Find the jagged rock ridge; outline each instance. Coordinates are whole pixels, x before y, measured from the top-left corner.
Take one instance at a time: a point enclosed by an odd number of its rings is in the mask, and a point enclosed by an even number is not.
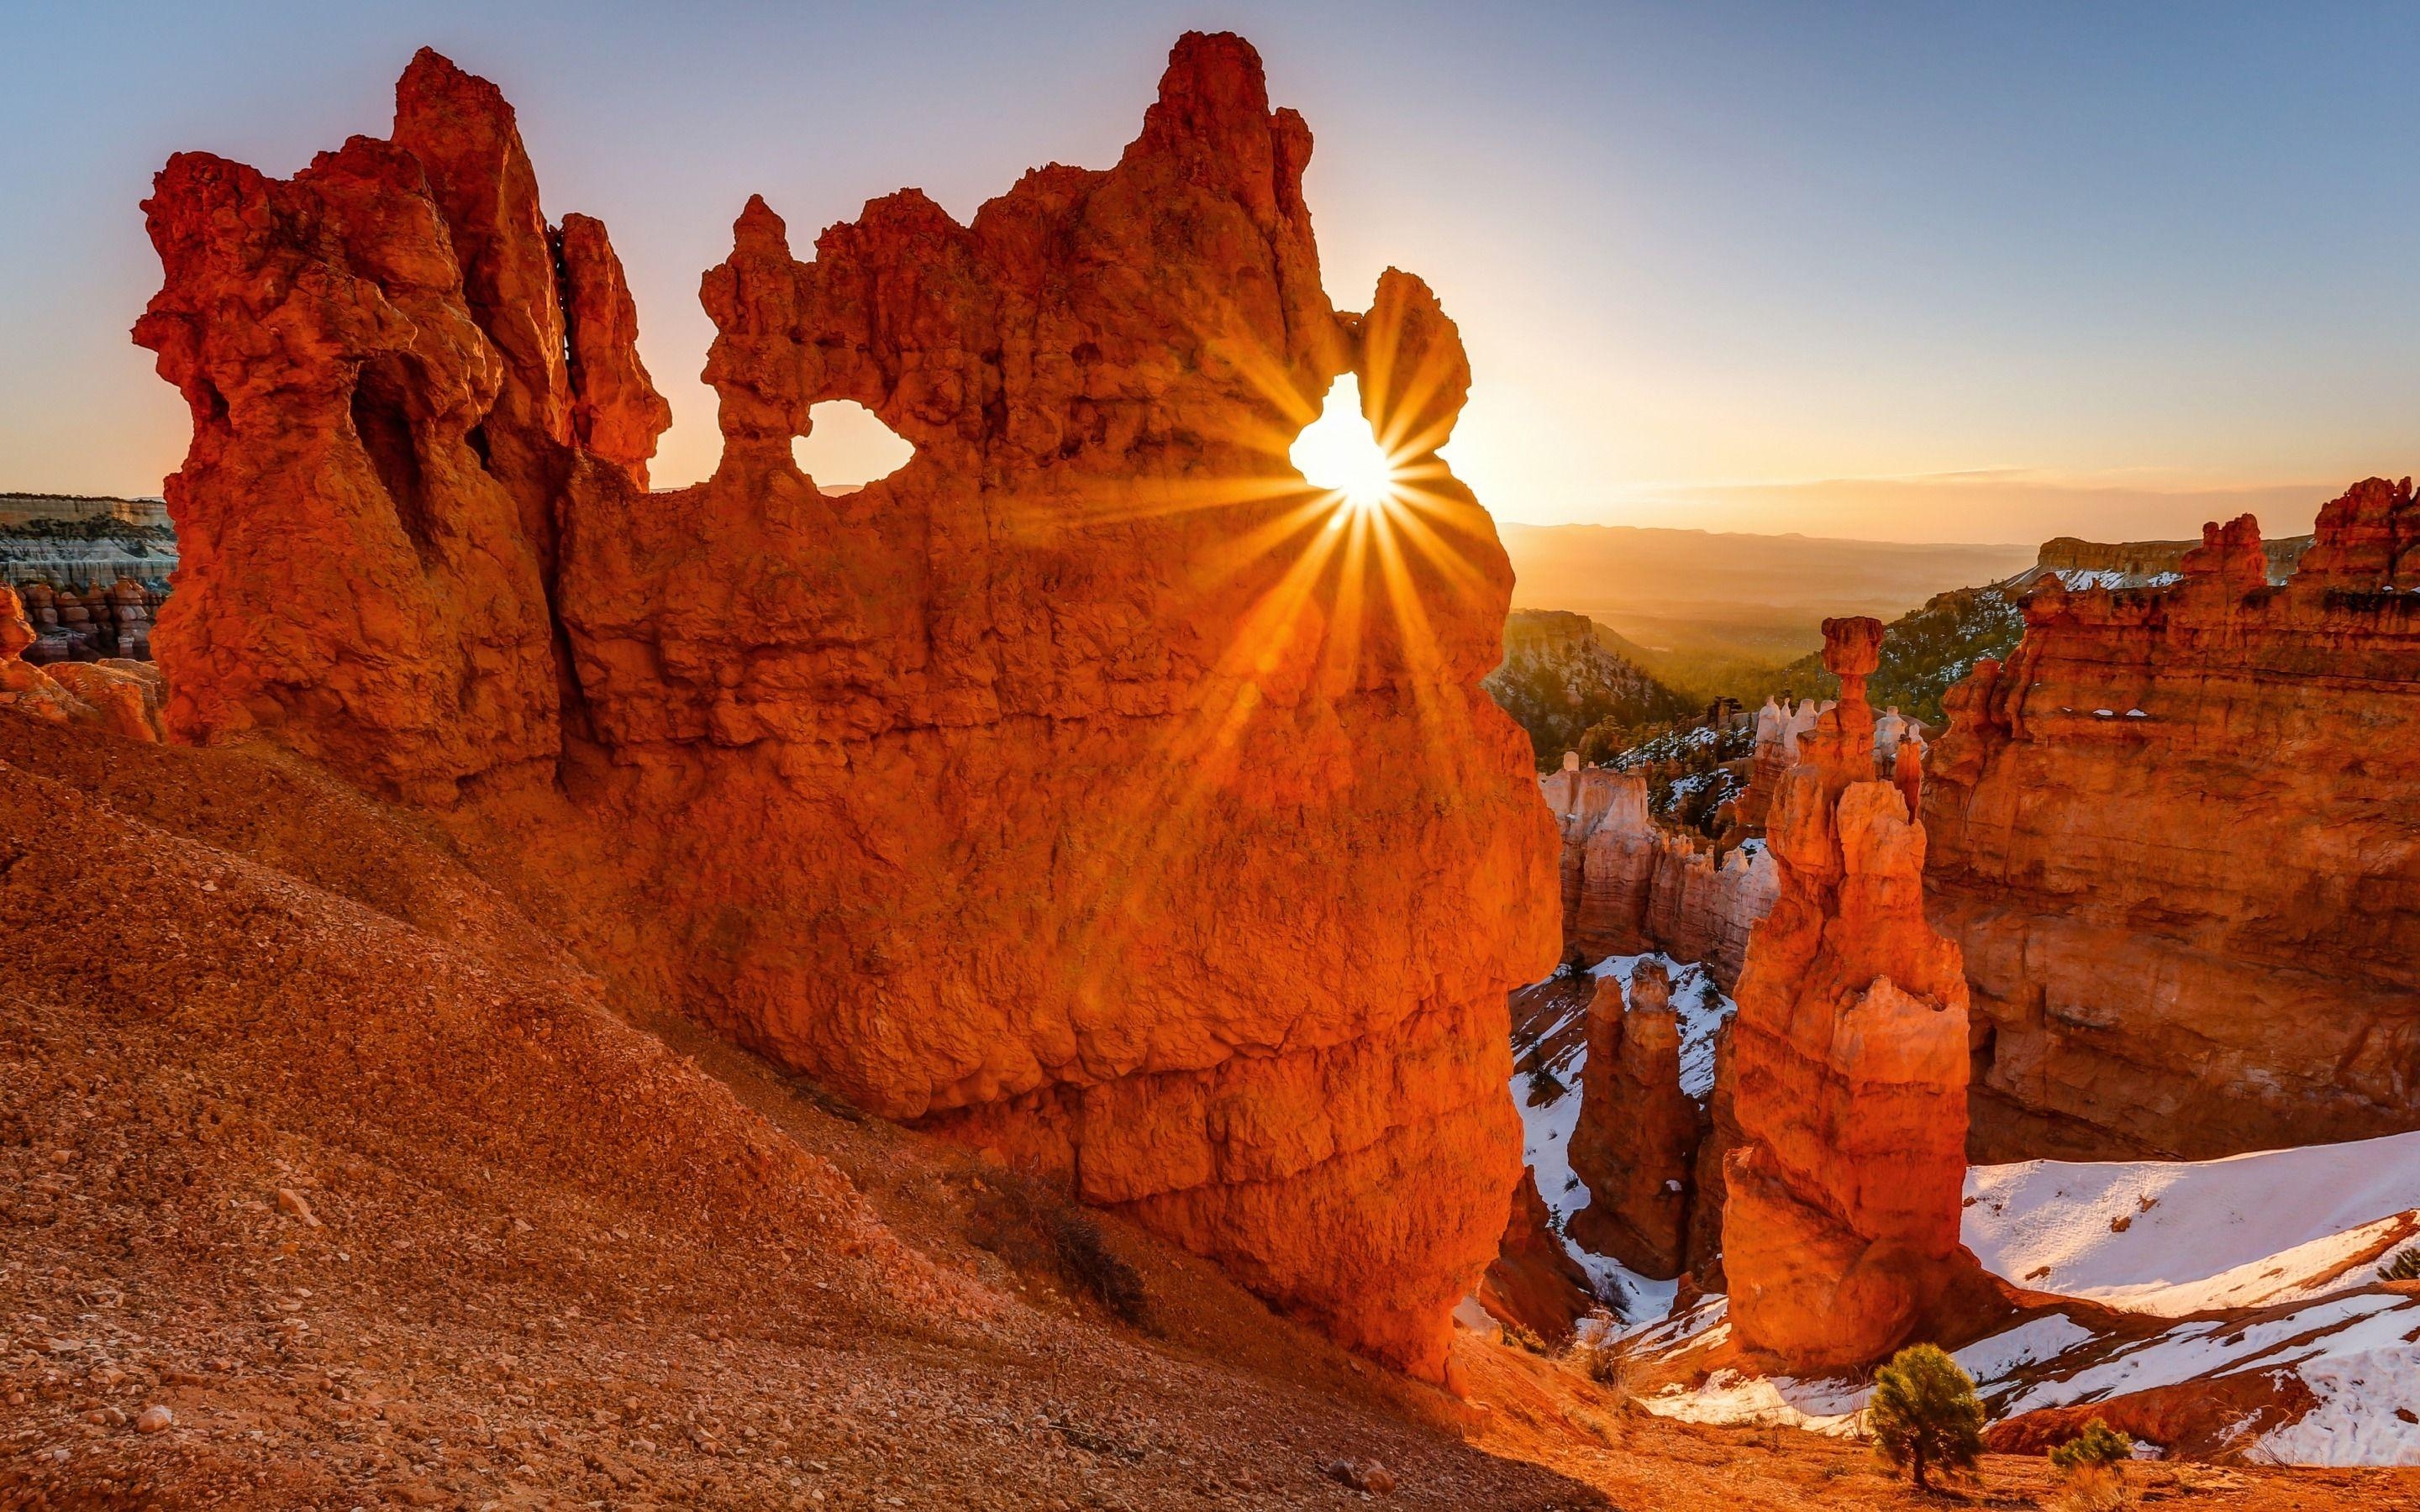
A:
[[[1735,982],[1745,959],[1750,930],[1770,906],[1779,882],[1762,843],[1734,845],[1719,853],[1703,840],[1659,825],[1649,816],[1647,778],[1641,773],[1581,766],[1574,755],[1562,769],[1540,780],[1561,836],[1559,876],[1565,946],[1584,960],[1660,949],[1683,961],[1705,961],[1722,986]]]
[[[634,351],[636,316],[601,225],[574,216],[550,227],[509,108],[494,87],[425,51],[402,79],[393,139],[356,138],[286,182],[204,154],[172,159],[147,208],[167,281],[136,330],[193,408],[194,446],[166,492],[186,558],[157,633],[172,733],[201,742],[265,735],[440,816],[489,875],[547,909],[617,989],[685,1009],[861,1104],[1057,1172],[1091,1201],[1119,1206],[1374,1355],[1430,1375],[1442,1368],[1447,1312],[1494,1253],[1517,1170],[1503,992],[1552,964],[1552,843],[1520,733],[1477,688],[1497,657],[1511,574],[1486,515],[1438,459],[1470,381],[1454,329],[1419,281],[1390,270],[1361,316],[1329,307],[1299,186],[1311,135],[1293,112],[1269,110],[1257,55],[1233,36],[1187,36],[1138,136],[1114,169],[1040,168],[962,226],[914,190],[876,201],[798,261],[781,218],[752,199],[704,287],[725,454],[711,481],[670,495],[643,491],[663,410]],[[1285,449],[1343,371],[1413,487],[1396,537],[1383,517],[1330,530],[1335,506],[1285,467]],[[860,401],[917,449],[903,470],[842,500],[824,496],[790,459],[814,403]]]

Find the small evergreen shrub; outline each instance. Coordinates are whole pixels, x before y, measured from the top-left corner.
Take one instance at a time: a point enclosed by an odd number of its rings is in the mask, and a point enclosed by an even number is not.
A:
[[[1948,1354],[1930,1343],[1903,1348],[1878,1374],[1866,1415],[1877,1455],[1894,1470],[1908,1469],[1917,1489],[1930,1489],[1929,1473],[1937,1468],[1952,1472],[1970,1471],[1982,1448],[1981,1432],[1985,1413],[1972,1380]]]
[[[2064,1471],[2072,1471],[2087,1465],[2114,1465],[2133,1458],[2133,1441],[2128,1436],[2114,1429],[2102,1420],[2096,1417],[2090,1421],[2079,1436],[2053,1449],[2049,1457],[2053,1465]]]

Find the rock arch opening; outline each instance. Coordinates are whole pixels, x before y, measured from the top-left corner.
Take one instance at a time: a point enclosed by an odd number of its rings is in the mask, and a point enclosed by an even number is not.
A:
[[[809,410],[810,433],[793,440],[791,453],[796,463],[824,494],[849,493],[897,472],[915,456],[915,447],[864,406],[854,401],[835,400],[814,404]]]
[[[1341,494],[1347,504],[1359,508],[1375,508],[1391,499],[1398,483],[1398,469],[1363,414],[1357,376],[1347,373],[1339,377],[1327,394],[1321,414],[1295,438],[1289,454],[1292,464],[1312,486]]]

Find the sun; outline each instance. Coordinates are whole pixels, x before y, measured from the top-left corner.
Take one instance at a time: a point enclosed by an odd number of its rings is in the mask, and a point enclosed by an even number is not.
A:
[[[1362,415],[1357,379],[1347,373],[1336,380],[1320,416],[1301,432],[1291,448],[1290,459],[1311,486],[1338,494],[1344,509],[1373,514],[1392,504],[1400,493],[1400,471]]]

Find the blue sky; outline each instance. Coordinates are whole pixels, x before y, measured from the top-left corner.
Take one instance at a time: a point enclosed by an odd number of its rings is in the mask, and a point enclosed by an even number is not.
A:
[[[2420,7],[2179,5],[1425,6],[1159,4],[940,7],[239,4],[150,8],[16,2],[0,25],[0,487],[151,493],[183,450],[183,409],[125,334],[158,279],[136,205],[169,151],[203,147],[286,175],[352,132],[385,133],[394,77],[423,42],[498,82],[518,106],[551,216],[581,209],[607,220],[640,300],[644,354],[676,409],[658,481],[697,477],[714,458],[711,394],[694,381],[710,332],[694,295],[748,193],[762,192],[805,240],[872,196],[916,184],[961,217],[1043,161],[1108,164],[1135,130],[1171,41],[1187,26],[1238,29],[1263,50],[1276,100],[1302,109],[1318,142],[1308,185],[1332,297],[1356,307],[1389,262],[1428,277],[1466,331],[1478,385],[1451,457],[1501,517],[1966,541],[2184,533],[2235,499],[2256,503],[2273,532],[2305,528],[2311,504],[2361,474],[2413,471],[2420,430],[2420,152],[2412,141]]]

